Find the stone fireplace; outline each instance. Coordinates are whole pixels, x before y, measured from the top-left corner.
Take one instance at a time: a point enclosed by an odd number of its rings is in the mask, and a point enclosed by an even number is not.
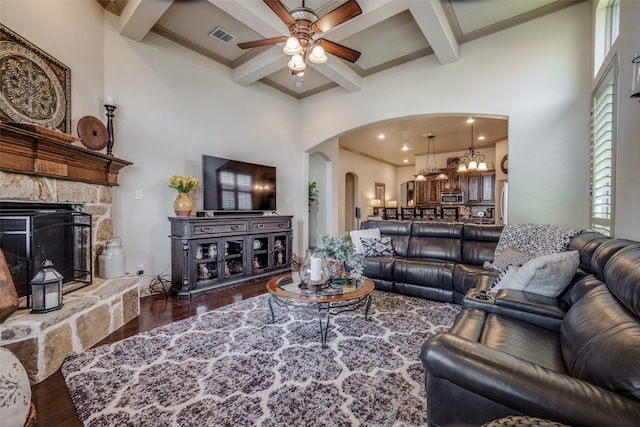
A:
[[[59,138],[51,133],[41,134],[37,128],[28,129],[16,128],[0,122],[0,200],[7,202],[27,202],[37,204],[82,204],[86,213],[91,215],[91,249],[90,260],[93,279],[91,284],[64,296],[62,309],[44,314],[31,314],[24,304],[0,326],[0,345],[12,351],[25,367],[32,383],[38,383],[59,369],[66,355],[73,351],[79,352],[92,346],[126,323],[139,315],[139,293],[137,276],[129,275],[120,278],[105,280],[98,277],[97,260],[108,239],[113,237],[112,196],[120,168],[132,163],[74,145],[69,140],[69,134]]]

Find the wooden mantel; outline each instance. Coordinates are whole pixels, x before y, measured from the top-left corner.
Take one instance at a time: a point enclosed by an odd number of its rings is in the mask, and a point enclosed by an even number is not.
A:
[[[5,123],[0,123],[0,170],[10,172],[78,181],[89,183],[113,186],[118,186],[118,176],[120,169],[133,163],[86,148],[73,145],[62,138],[58,138],[53,135],[37,132]]]

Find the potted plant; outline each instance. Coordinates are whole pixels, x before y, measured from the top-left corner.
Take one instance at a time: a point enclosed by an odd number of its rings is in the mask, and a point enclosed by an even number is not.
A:
[[[319,191],[317,187],[317,184],[314,180],[313,182],[309,182],[308,187],[308,191],[309,191],[308,195],[309,211],[310,211],[313,205],[317,202],[319,195]]]
[[[329,265],[330,277],[332,279],[341,277],[345,266],[349,268],[351,276],[358,277],[362,274],[364,268],[365,260],[363,255],[356,253],[355,245],[349,240],[347,231],[339,237],[333,237],[326,235],[322,236],[321,241],[320,249],[323,253]]]

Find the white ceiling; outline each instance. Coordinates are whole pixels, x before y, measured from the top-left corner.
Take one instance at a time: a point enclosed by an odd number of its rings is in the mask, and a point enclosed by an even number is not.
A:
[[[303,78],[292,76],[286,65],[289,57],[283,54],[281,44],[245,50],[238,48],[237,43],[289,35],[288,28],[262,0],[140,0],[132,3],[127,0],[96,0],[108,10],[120,15],[122,35],[144,43],[144,37],[151,31],[210,58],[230,68],[231,81],[244,86],[261,82],[297,99],[301,99],[335,87],[351,92],[361,91],[363,77],[433,54],[441,65],[458,60],[458,48],[461,44],[562,9],[585,0],[358,0],[362,14],[318,36],[362,52],[355,65],[330,54],[326,64],[309,64]],[[405,143],[411,147],[410,164],[414,162],[413,155],[426,152],[426,141],[422,134],[430,132],[435,135],[437,152],[465,151],[470,145],[470,129],[465,117],[437,116],[382,123],[342,136],[339,141],[341,147],[402,166],[407,155],[399,149]],[[474,126],[476,135],[485,134],[485,142],[475,141],[476,147],[486,146],[507,138],[507,123],[505,118],[478,118]],[[307,0],[304,5],[312,9],[321,17],[342,4],[346,0]],[[218,26],[237,38],[226,44],[208,35]],[[302,6],[302,0],[280,0],[288,10]],[[381,132],[387,135],[382,143],[376,137]]]

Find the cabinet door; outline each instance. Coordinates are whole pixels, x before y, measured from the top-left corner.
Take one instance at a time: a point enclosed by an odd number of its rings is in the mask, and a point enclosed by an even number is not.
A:
[[[428,200],[427,195],[427,181],[422,180],[420,181],[415,181],[415,191],[414,196],[415,194],[414,204],[417,205],[427,204]]]
[[[252,259],[251,268],[254,274],[267,270],[273,266],[270,263],[270,235],[257,235],[252,237],[251,238],[251,261]]]
[[[480,175],[481,195],[481,203],[495,203],[495,170],[490,172],[485,172]]]
[[[466,184],[467,198],[467,204],[480,203],[481,201],[481,192],[480,179],[478,173],[468,173],[465,180]]]
[[[224,277],[227,278],[248,274],[245,270],[245,261],[244,256],[245,252],[244,241],[244,237],[228,237],[222,239],[223,245],[221,249],[223,250],[221,258],[224,271]]]
[[[290,265],[291,255],[291,242],[290,233],[279,233],[271,235],[273,240],[272,248],[273,248],[271,261],[274,268],[279,269]]]
[[[427,198],[427,204],[437,204],[441,202],[440,198],[442,186],[444,181],[432,179],[427,179],[427,187],[428,191]]]
[[[219,239],[200,239],[191,243],[191,247],[189,253],[192,258],[191,262],[192,270],[191,279],[195,278],[196,287],[205,286],[216,282],[220,279],[219,274],[219,260],[218,255]]]

